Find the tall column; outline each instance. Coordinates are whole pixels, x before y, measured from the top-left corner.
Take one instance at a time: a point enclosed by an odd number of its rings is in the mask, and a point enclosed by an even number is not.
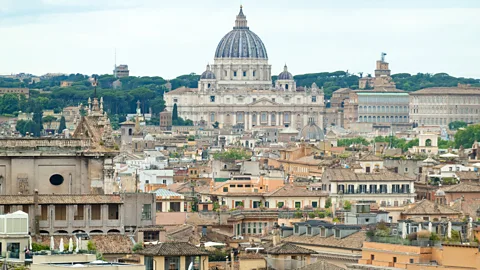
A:
[[[236,125],[237,121],[237,115],[235,111],[231,113],[233,113],[233,121],[232,125]]]
[[[260,124],[260,114],[262,114],[257,112],[256,115],[256,125],[259,126]]]
[[[271,126],[272,120],[271,122],[271,118],[272,114],[269,112],[267,112],[267,125],[270,126]]]
[[[284,112],[279,112],[279,117],[278,115],[279,119],[279,126],[280,124],[283,128],[284,124],[283,121],[284,121],[283,117],[284,119]]]
[[[248,130],[251,130],[252,128],[252,116],[251,112],[248,112]]]
[[[282,113],[276,113],[275,115],[276,117],[275,118],[276,122],[275,125],[278,126],[280,125],[280,114]]]

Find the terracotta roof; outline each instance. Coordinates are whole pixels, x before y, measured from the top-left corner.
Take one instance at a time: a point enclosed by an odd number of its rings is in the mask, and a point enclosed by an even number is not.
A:
[[[39,204],[121,204],[123,203],[120,195],[68,195],[64,194],[60,195],[56,194],[54,195],[39,195]],[[0,205],[10,205],[15,204],[19,205],[26,204],[34,204],[34,195],[0,195]]]
[[[480,175],[478,172],[470,171],[458,171],[460,172],[455,172],[456,175],[461,181],[466,180],[480,180]]]
[[[460,94],[469,95],[480,95],[480,88],[476,88],[470,87],[466,88],[450,87],[433,87],[415,91],[410,93],[410,95],[431,95],[435,94],[450,95]]]
[[[181,94],[190,92],[194,92],[198,90],[197,88],[189,88],[185,87],[181,87],[176,89],[165,93],[165,95]]]
[[[166,242],[151,246],[146,248],[138,253],[142,255],[153,256],[193,256],[208,255],[209,253],[189,243],[185,242]]]
[[[442,187],[442,190],[446,193],[476,193],[480,192],[480,184],[464,182],[462,182],[456,185]]]
[[[317,253],[316,251],[298,246],[294,244],[287,242],[286,242],[276,246],[275,246],[268,248],[265,252],[269,254],[281,255],[284,254],[294,254],[292,255],[299,254],[313,254]]]
[[[304,186],[300,186],[286,185],[266,194],[263,195],[266,197],[313,197],[328,196],[328,192],[321,191],[317,190],[309,190]]]
[[[296,244],[316,246],[322,246],[336,248],[348,249],[361,250],[363,243],[366,239],[366,231],[360,231],[340,239],[334,237],[333,235],[328,237],[323,237],[319,235],[311,236],[304,234],[299,236],[293,235],[283,238],[284,242],[290,242]]]
[[[255,259],[265,259],[265,257],[258,253],[243,253],[239,255],[239,258],[244,260]]]
[[[359,159],[361,161],[383,161],[383,159],[382,158],[370,153],[366,155]]]
[[[326,179],[330,181],[413,181],[415,180],[409,177],[386,170],[382,170],[377,173],[357,173],[350,169],[336,168],[332,168],[334,169],[329,168],[323,173],[322,179]]]
[[[316,262],[300,268],[295,269],[298,270],[344,270],[346,269],[327,262],[324,260],[318,260],[317,258],[317,262]]]
[[[432,201],[424,199],[416,203],[410,208],[403,212],[402,213],[402,214],[407,215],[423,215],[440,214],[453,215],[457,214],[458,215],[462,213],[450,207],[432,202]]]
[[[132,253],[132,248],[133,244],[131,240],[127,236],[119,234],[112,234],[110,235],[90,235],[91,241],[95,244],[97,251],[103,254],[127,254]]]

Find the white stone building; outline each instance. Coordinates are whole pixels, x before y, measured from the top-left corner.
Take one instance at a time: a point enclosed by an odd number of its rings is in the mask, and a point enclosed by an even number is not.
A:
[[[235,22],[235,27],[221,39],[217,47],[213,66],[207,65],[206,71],[202,74],[197,88],[179,88],[165,94],[166,107],[168,111],[173,111],[173,105],[177,104],[178,115],[183,118],[192,120],[196,124],[205,124],[209,126],[217,121],[223,126],[243,125],[246,130],[250,130],[256,126],[292,126],[297,129],[302,129],[312,118],[318,126],[323,126],[324,96],[323,91],[314,84],[310,87],[297,87],[292,75],[285,64],[284,71],[279,74],[278,80],[273,88],[271,77],[271,67],[268,62],[268,58],[266,48],[261,39],[248,28],[246,18],[241,7]]]

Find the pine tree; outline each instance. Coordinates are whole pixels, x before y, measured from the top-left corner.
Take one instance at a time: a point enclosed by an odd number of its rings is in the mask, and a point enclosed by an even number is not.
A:
[[[62,116],[60,120],[58,132],[58,134],[61,134],[62,133],[65,128],[66,130],[66,122],[64,116]]]
[[[41,136],[41,132],[43,129],[43,112],[41,106],[37,105],[36,105],[34,110],[33,117],[34,126],[33,130],[34,136],[39,137]]]
[[[174,121],[178,120],[178,113],[177,104],[175,103],[173,107],[172,116],[172,121]]]

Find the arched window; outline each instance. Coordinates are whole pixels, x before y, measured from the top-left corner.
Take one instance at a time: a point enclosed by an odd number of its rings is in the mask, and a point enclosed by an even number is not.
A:
[[[427,139],[425,142],[425,146],[432,146],[432,142],[431,139]]]

